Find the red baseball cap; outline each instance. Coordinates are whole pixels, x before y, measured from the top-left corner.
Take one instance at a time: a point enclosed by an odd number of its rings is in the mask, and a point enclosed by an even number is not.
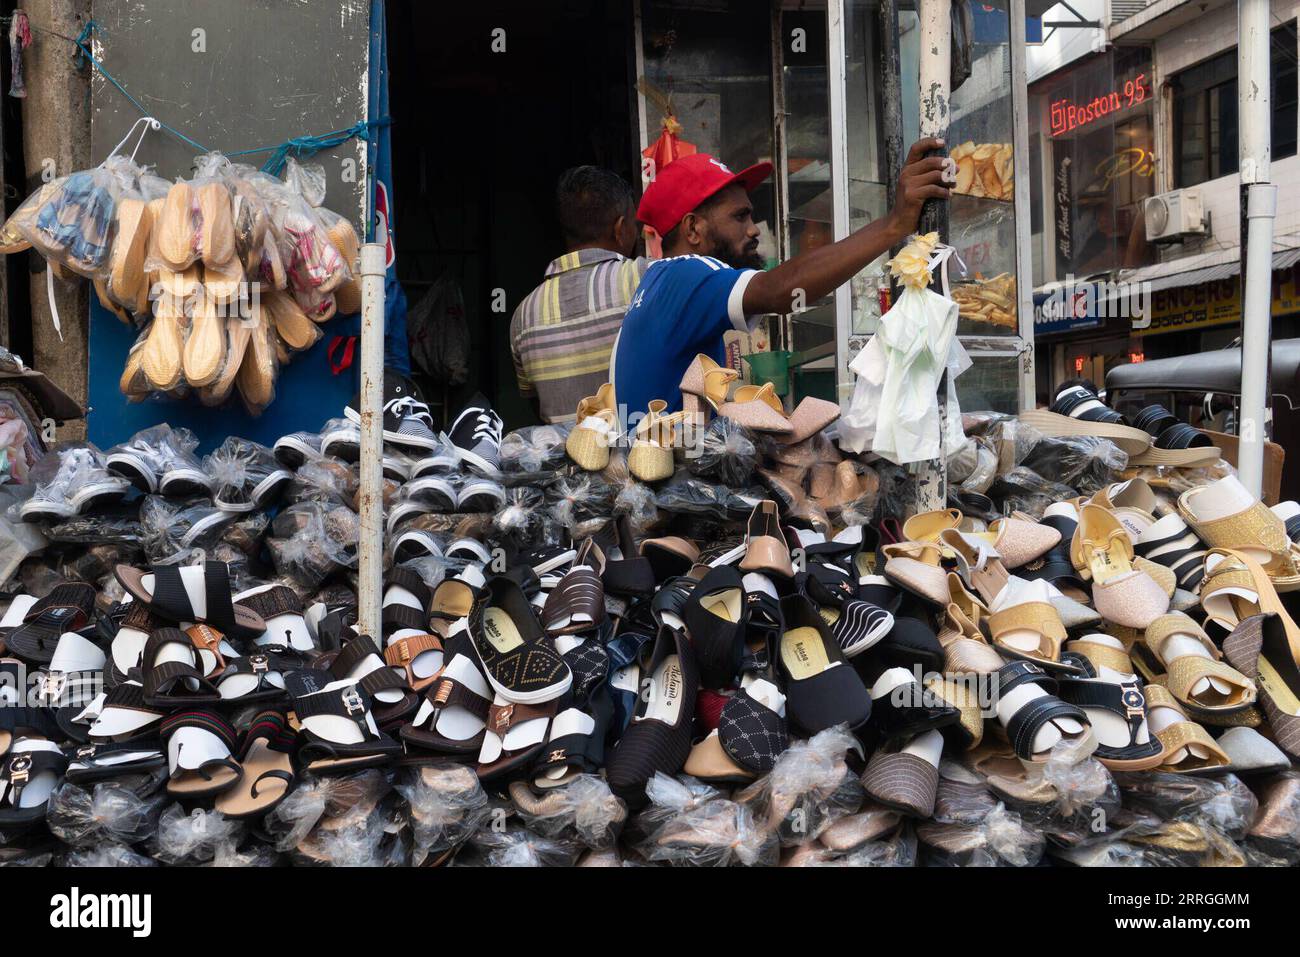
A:
[[[774,166],[769,162],[760,162],[735,174],[719,160],[707,154],[696,153],[678,158],[659,171],[644,193],[637,211],[638,219],[663,236],[679,224],[684,216],[710,197],[732,183],[739,183],[749,193],[771,175]]]

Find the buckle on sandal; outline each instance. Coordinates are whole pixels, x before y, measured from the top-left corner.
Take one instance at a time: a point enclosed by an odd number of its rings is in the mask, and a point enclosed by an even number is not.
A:
[[[267,655],[263,654],[256,654],[249,656],[248,661],[254,674],[269,671],[269,659]]]
[[[445,705],[449,699],[454,687],[452,681],[444,679],[439,684],[434,696],[434,703],[440,705]]]
[[[14,756],[10,763],[10,781],[17,786],[23,785],[27,782],[32,763],[31,755],[25,753]]]
[[[94,757],[98,746],[91,744],[82,746],[76,750],[75,755],[77,759],[86,759]]]
[[[1145,698],[1139,687],[1135,685],[1122,685],[1121,702],[1126,710],[1126,716],[1129,719],[1144,717],[1146,703]]]
[[[410,661],[412,656],[410,649],[408,639],[403,639],[391,646],[396,649],[399,663],[403,665]]]
[[[342,697],[342,702],[346,710],[349,717],[359,713],[364,713],[366,709],[360,694],[354,686],[343,692]]]
[[[511,727],[514,705],[510,704],[495,710],[493,717],[493,730],[497,732],[508,730]]]

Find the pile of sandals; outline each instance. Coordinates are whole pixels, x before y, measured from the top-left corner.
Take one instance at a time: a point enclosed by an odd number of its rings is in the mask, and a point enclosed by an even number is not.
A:
[[[950,507],[899,518],[890,470],[850,461],[858,500],[829,510],[807,495],[812,466],[831,443],[819,432],[801,449],[763,445],[765,485],[736,489],[728,518],[662,509],[650,527],[615,508],[528,536],[460,510],[422,524],[423,549],[389,552],[379,634],[362,634],[347,572],[316,588],[201,555],[193,562],[118,562],[64,561],[42,579],[35,555],[16,580],[46,586],[17,589],[0,619],[0,859],[26,859],[54,841],[116,854],[96,862],[196,862],[169,851],[195,819],[227,842],[218,854],[296,863],[809,865],[814,864],[1270,864],[1299,862],[1300,732],[1300,505],[1260,503],[1225,467],[1070,476],[1070,492],[1035,510],[1005,463],[989,494],[955,489]],[[106,788],[129,793],[153,814],[145,833],[69,825],[71,809]],[[1071,461],[1070,451],[1108,438],[1047,437],[1008,417],[1020,461]],[[498,475],[507,492],[601,473],[569,465],[544,480],[537,473]],[[54,545],[104,557],[107,542]],[[511,814],[505,829],[489,820],[492,797]],[[550,484],[537,508],[552,511]],[[861,490],[880,490],[865,510]]]

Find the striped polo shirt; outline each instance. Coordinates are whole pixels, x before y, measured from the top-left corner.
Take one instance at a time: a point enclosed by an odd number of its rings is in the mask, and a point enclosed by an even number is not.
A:
[[[608,250],[588,248],[568,253],[550,262],[543,281],[516,309],[510,326],[510,342],[520,393],[538,397],[541,417],[548,422],[573,421],[579,400],[592,395],[607,381],[611,353],[626,310],[650,261],[643,258],[632,260]]]

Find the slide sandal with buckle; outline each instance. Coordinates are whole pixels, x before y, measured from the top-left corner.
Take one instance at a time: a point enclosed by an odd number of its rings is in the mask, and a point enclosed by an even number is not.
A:
[[[50,796],[64,775],[69,761],[57,744],[52,741],[36,738],[17,738],[0,766],[0,830],[24,828],[44,820]]]
[[[1119,771],[1139,771],[1152,769],[1165,761],[1164,747],[1149,728],[1145,697],[1122,643],[1111,635],[1097,634],[1070,644],[1070,652],[1086,669],[1085,677],[1061,679],[1057,685],[1060,699],[1084,709],[1099,743],[1093,755],[1109,769]]]
[[[203,565],[185,566],[159,565],[150,573],[127,565],[119,565],[115,570],[116,579],[131,596],[155,614],[171,622],[208,623],[232,639],[254,640],[266,632],[266,622],[260,615],[233,602],[228,565],[219,561],[207,561]]]
[[[490,707],[476,771],[481,781],[486,783],[504,779],[532,763],[539,755],[550,736],[551,727],[557,715],[559,703],[555,698],[536,704],[524,704],[509,702],[497,694]]]
[[[218,795],[214,806],[217,811],[231,818],[243,818],[263,815],[274,809],[291,791],[296,780],[292,759],[297,737],[288,725],[285,714],[275,709],[257,713],[242,739],[238,760],[243,773],[237,785]]]
[[[343,773],[388,764],[402,754],[402,745],[380,731],[372,713],[373,697],[351,679],[336,679],[329,671],[303,670],[286,675],[286,686],[292,698],[293,712],[299,724],[298,762],[307,772],[319,775]]]
[[[408,745],[440,753],[457,754],[477,754],[482,746],[484,731],[492,702],[492,691],[481,671],[472,651],[458,651],[455,637],[448,640],[447,663],[435,682],[428,687],[411,722],[401,728],[400,736]]]
[[[237,737],[234,729],[225,718],[210,709],[181,710],[166,718],[159,729],[167,751],[169,772],[167,791],[174,796],[195,799],[216,795],[236,785],[243,776],[243,771],[232,755]]]
[[[89,743],[77,748],[71,755],[66,776],[69,782],[82,786],[130,774],[148,773],[166,767],[167,759],[162,749],[161,739],[155,735],[146,735],[127,741],[95,744]]]
[[[1085,711],[1056,697],[1057,682],[1035,664],[1027,661],[1014,661],[997,673],[998,688],[997,715],[1017,756],[1026,762],[1039,763],[1046,761],[1059,742],[1070,741],[1086,744],[1095,740]]]

